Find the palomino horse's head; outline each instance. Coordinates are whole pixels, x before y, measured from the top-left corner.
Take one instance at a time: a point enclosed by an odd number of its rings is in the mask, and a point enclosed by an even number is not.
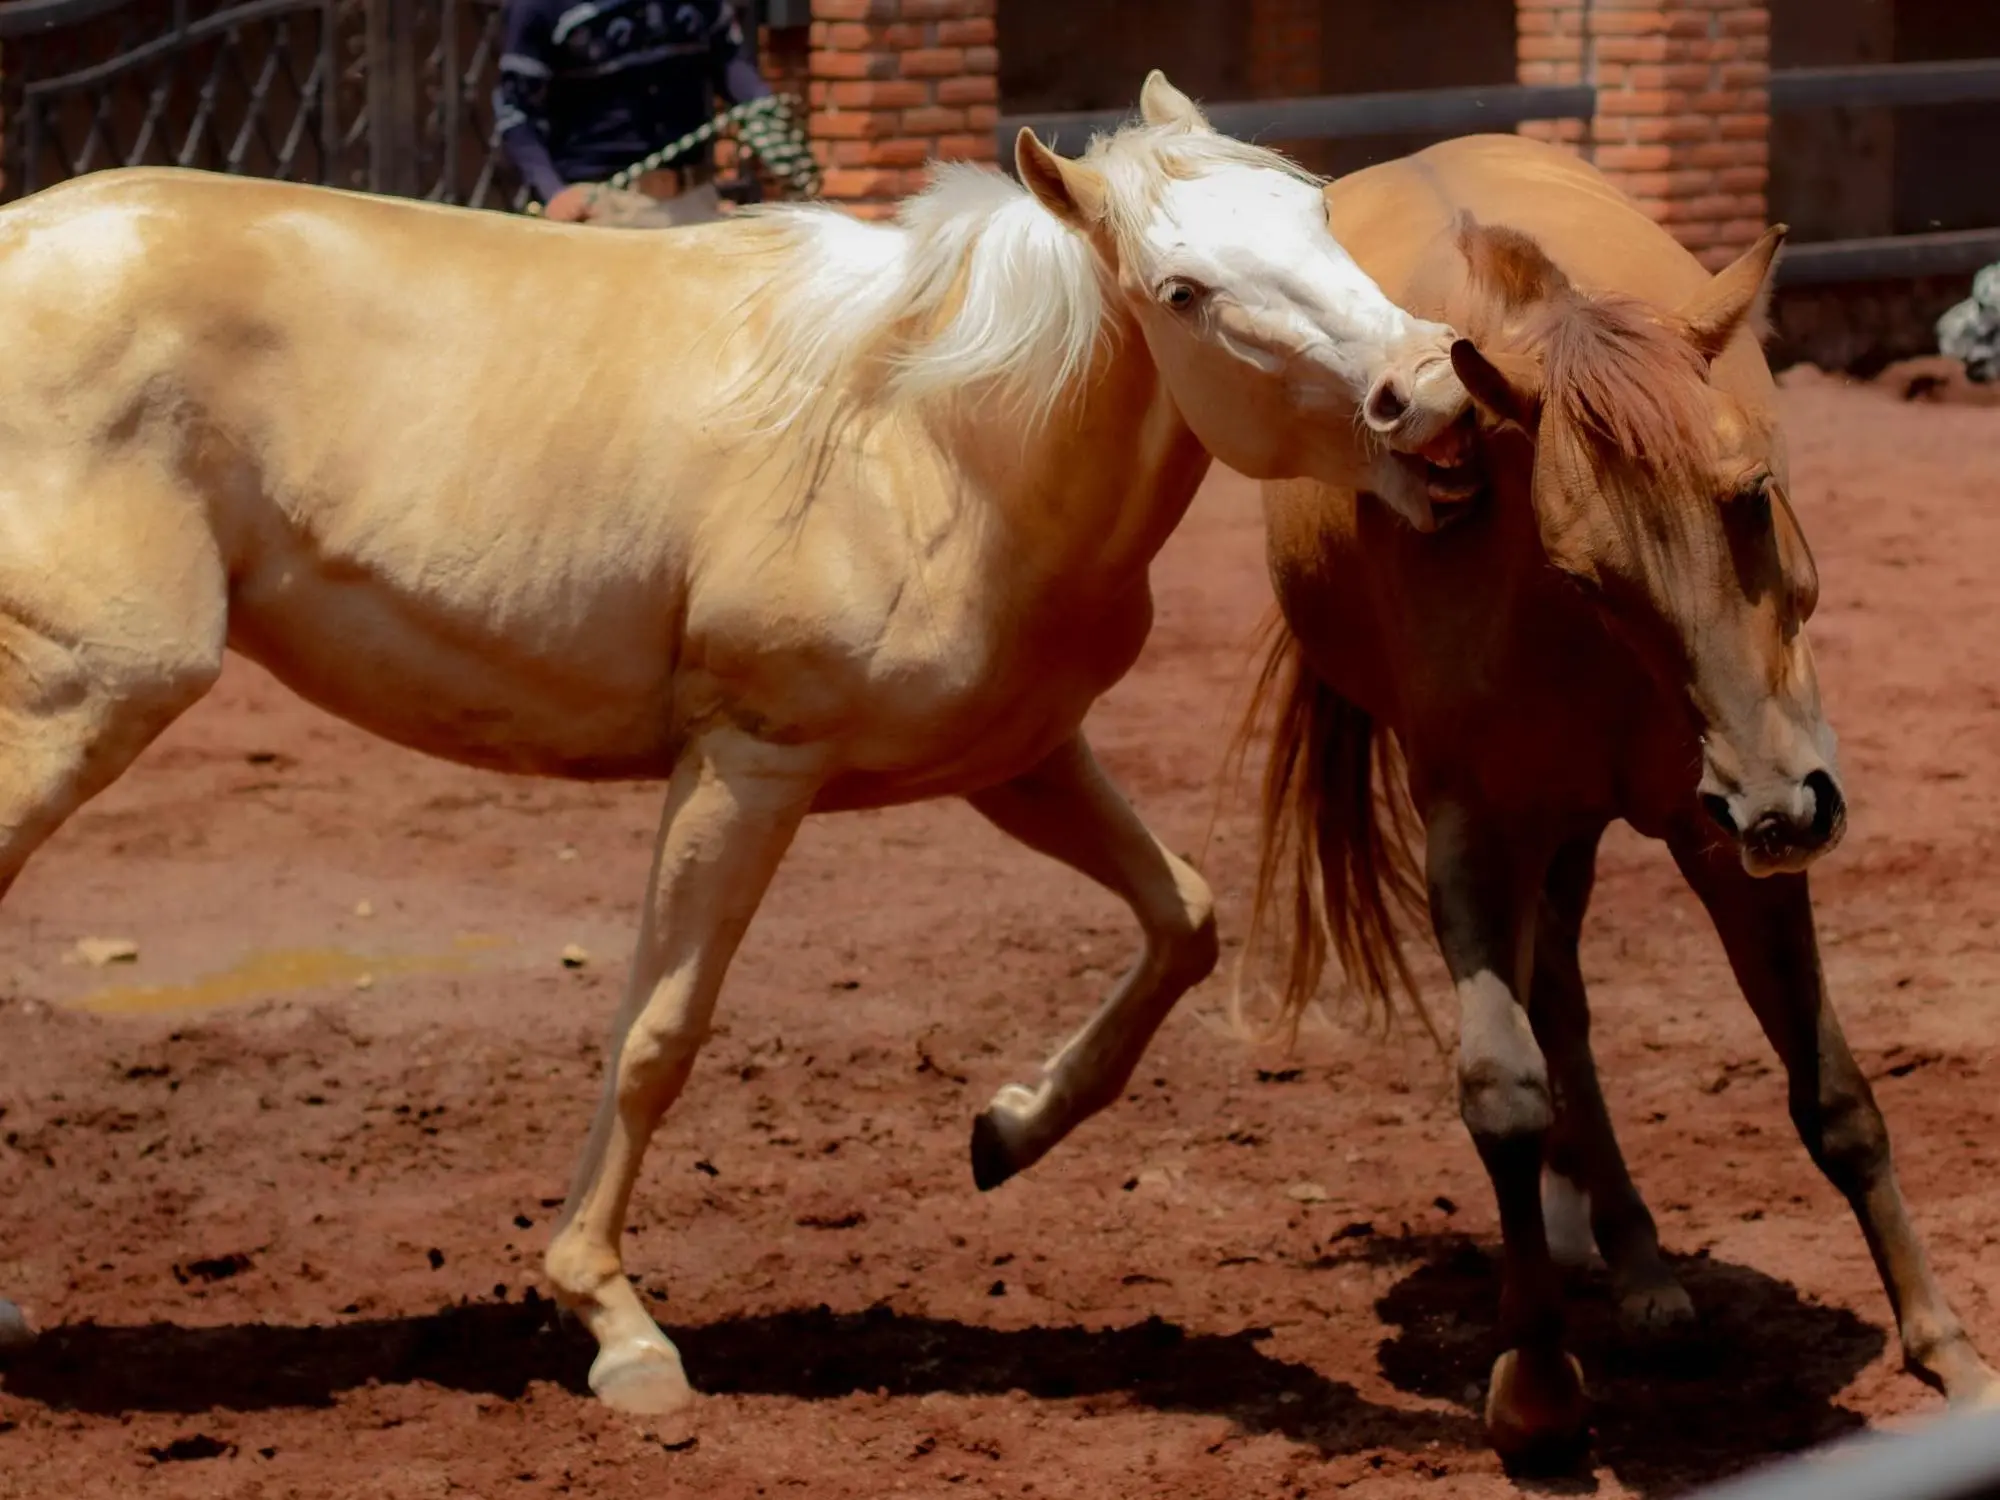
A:
[[[1670,690],[1686,696],[1702,746],[1697,791],[1705,813],[1735,842],[1746,870],[1759,876],[1800,869],[1835,843],[1844,829],[1844,804],[1804,626],[1818,600],[1816,567],[1788,499],[1782,437],[1766,407],[1739,398],[1713,379],[1711,367],[1739,332],[1758,323],[1783,228],[1776,228],[1671,313],[1626,298],[1586,296],[1524,235],[1464,222],[1459,243],[1494,309],[1466,319],[1486,340],[1454,346],[1453,361],[1484,414],[1531,434],[1535,453],[1526,486],[1547,560],[1599,599],[1611,623]],[[1495,486],[1507,489],[1506,465],[1495,466]]]
[[[1251,477],[1310,477],[1376,492],[1416,527],[1431,529],[1425,449],[1449,450],[1441,441],[1469,405],[1450,361],[1451,329],[1410,316],[1392,304],[1331,235],[1318,180],[1276,154],[1216,133],[1189,100],[1154,71],[1141,94],[1143,124],[1097,140],[1081,161],[1058,157],[1025,128],[1016,139],[1019,177],[1047,210],[1091,240],[1183,415],[1205,447],[1224,463]]]

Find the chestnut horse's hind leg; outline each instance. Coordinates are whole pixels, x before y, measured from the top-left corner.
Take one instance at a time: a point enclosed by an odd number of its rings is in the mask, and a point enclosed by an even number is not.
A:
[[[1605,1106],[1590,1045],[1590,1015],[1579,960],[1580,933],[1592,891],[1599,836],[1593,835],[1559,849],[1547,877],[1538,919],[1530,1009],[1534,1031],[1546,1057],[1555,1093],[1556,1119],[1549,1143],[1543,1207],[1552,1249],[1568,1261],[1593,1240],[1604,1256],[1626,1325],[1643,1332],[1690,1321],[1694,1306],[1661,1257],[1655,1224],[1630,1177]],[[1557,1219],[1567,1194],[1587,1205],[1588,1220],[1571,1225]],[[1559,1231],[1580,1242],[1558,1248]]]
[[[1708,849],[1699,834],[1689,829],[1672,842],[1676,859],[1718,931],[1742,991],[1787,1070],[1791,1116],[1811,1157],[1852,1206],[1895,1311],[1907,1368],[1956,1402],[2000,1403],[2000,1379],[1979,1357],[1934,1276],[1896,1180],[1885,1123],[1824,990],[1807,879],[1803,874],[1750,878],[1732,853]]]
[[[1433,924],[1459,999],[1461,1013],[1458,1067],[1461,1112],[1494,1187],[1505,1246],[1500,1321],[1503,1350],[1493,1367],[1485,1414],[1489,1441],[1511,1464],[1560,1465],[1572,1461],[1587,1440],[1587,1406],[1579,1368],[1565,1348],[1562,1290],[1546,1239],[1540,1192],[1546,1144],[1554,1119],[1548,1069],[1521,995],[1529,991],[1534,961],[1534,930],[1546,865],[1464,808],[1444,805],[1427,814],[1427,875]]]
[[[1022,843],[1070,866],[1125,900],[1140,923],[1144,942],[1137,960],[1089,1022],[1046,1064],[1037,1085],[1004,1087],[974,1124],[971,1162],[978,1188],[991,1189],[1032,1164],[1082,1121],[1117,1100],[1155,1032],[1179,998],[1212,971],[1218,954],[1211,893],[1201,877],[1154,838],[1103,772],[1080,734],[1027,774],[967,799],[989,820]]]
[[[689,1077],[728,965],[811,801],[818,781],[807,755],[728,732],[707,735],[684,752],[672,775],[627,992],[612,1024],[603,1092],[571,1190],[544,1263],[559,1299],[581,1317],[600,1347],[589,1376],[593,1391],[614,1408],[653,1415],[679,1411],[694,1399],[677,1351],[650,1318],[623,1269],[621,1238],[630,1198],[649,1139]]]

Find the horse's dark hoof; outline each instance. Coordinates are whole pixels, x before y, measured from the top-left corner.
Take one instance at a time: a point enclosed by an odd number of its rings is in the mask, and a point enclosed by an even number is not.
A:
[[[1015,1175],[1016,1169],[998,1128],[989,1113],[983,1113],[974,1120],[971,1139],[971,1160],[975,1185],[981,1192],[992,1191]]]
[[[1537,1371],[1522,1359],[1519,1350],[1503,1352],[1494,1366],[1484,1415],[1488,1438],[1509,1474],[1518,1477],[1553,1477],[1576,1473],[1586,1462],[1591,1446],[1589,1402],[1575,1357],[1565,1354],[1552,1365]]]

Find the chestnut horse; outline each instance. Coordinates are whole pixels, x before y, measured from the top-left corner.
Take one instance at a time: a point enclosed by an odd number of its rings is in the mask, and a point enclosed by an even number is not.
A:
[[[1334,232],[1401,305],[1465,331],[1453,359],[1479,407],[1485,490],[1423,536],[1356,492],[1304,480],[1266,484],[1269,560],[1286,625],[1266,664],[1261,696],[1279,701],[1277,739],[1266,776],[1257,920],[1291,932],[1288,1013],[1309,1003],[1330,951],[1352,982],[1385,1004],[1409,979],[1397,942],[1398,914],[1427,895],[1430,919],[1457,992],[1460,1109],[1492,1181],[1505,1242],[1502,1343],[1485,1406],[1490,1440],[1510,1459],[1564,1457],[1585,1438],[1581,1373],[1568,1353],[1550,1240],[1566,1203],[1589,1216],[1569,1238],[1601,1246],[1629,1322],[1651,1326],[1691,1317],[1615,1142],[1593,1066],[1578,948],[1601,832],[1616,818],[1667,844],[1719,933],[1741,988],[1789,1073],[1791,1114],[1812,1158],[1850,1201],[1887,1285],[1910,1368],[1955,1399],[1993,1397],[1997,1387],[1935,1281],[1898,1189],[1883,1121],[1825,994],[1805,868],[1843,832],[1842,794],[1804,627],[1817,599],[1815,567],[1789,502],[1786,454],[1758,330],[1779,228],[1714,277],[1589,167],[1565,152],[1508,135],[1459,139],[1348,177],[1327,190]]]

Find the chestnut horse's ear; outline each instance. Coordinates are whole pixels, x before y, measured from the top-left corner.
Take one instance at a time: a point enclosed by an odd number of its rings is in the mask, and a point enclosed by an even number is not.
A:
[[[1107,186],[1104,178],[1096,169],[1061,157],[1041,142],[1029,127],[1023,126],[1017,135],[1015,154],[1017,175],[1036,199],[1052,214],[1074,228],[1088,229],[1104,217]]]
[[[1536,431],[1542,399],[1543,376],[1540,362],[1529,356],[1500,353],[1486,355],[1470,339],[1458,338],[1451,345],[1450,357],[1453,368],[1475,403],[1498,420],[1514,423],[1532,437]]]
[[[1785,224],[1771,225],[1751,248],[1712,278],[1704,289],[1678,311],[1687,337],[1706,360],[1715,360],[1740,328],[1748,324],[1761,339],[1764,331],[1774,261],[1789,229]]]
[[[1192,131],[1208,131],[1212,128],[1192,99],[1172,85],[1161,70],[1155,69],[1147,75],[1140,97],[1141,117],[1148,126],[1178,125]]]

